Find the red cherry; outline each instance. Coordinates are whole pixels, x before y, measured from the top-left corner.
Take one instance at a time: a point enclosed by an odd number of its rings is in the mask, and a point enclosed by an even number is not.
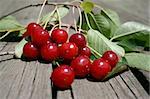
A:
[[[62,44],[62,46],[60,46],[59,51],[60,57],[61,57],[68,60],[73,59],[78,53],[78,48],[75,43],[71,43],[70,42]]]
[[[69,42],[73,42],[80,48],[84,47],[85,45],[86,47],[86,40],[83,34],[79,33],[78,33],[71,35],[71,36],[69,40]]]
[[[113,69],[115,67],[119,60],[119,59],[116,53],[112,51],[107,51],[103,54],[102,58],[108,62],[109,62],[109,63]]]
[[[65,43],[67,41],[68,35],[68,34],[65,30],[61,29],[54,29],[52,32],[51,36],[53,41],[54,41],[58,44]]]
[[[91,51],[89,47],[86,46],[84,47],[79,50],[79,54],[81,55],[85,55],[89,57],[91,56]]]
[[[42,27],[38,24],[36,23],[29,23],[27,27],[27,33],[28,35],[26,36],[29,36],[33,33],[35,29],[40,28]]]
[[[53,73],[52,71],[51,79],[54,85],[59,88],[62,89],[66,89],[70,87],[74,80],[75,76],[74,72],[72,68],[66,65],[62,65],[54,69]]]
[[[39,47],[47,43],[47,41],[51,40],[50,39],[50,36],[48,32],[45,30],[39,28],[35,30],[34,31],[31,36],[31,38],[32,42],[38,46]]]
[[[71,66],[73,69],[75,73],[76,77],[78,77],[82,78],[86,76],[88,73],[89,75],[89,71],[91,64],[90,59],[86,56],[80,56],[76,57],[73,61],[72,59]]]
[[[40,51],[41,53],[42,58],[47,61],[51,61],[55,60],[58,56],[58,50],[57,45],[53,43],[48,43],[50,44],[46,44],[42,46]]]
[[[97,80],[101,80],[111,71],[111,67],[104,59],[100,58],[101,59],[97,59],[93,61],[93,63],[90,68],[90,73],[94,79],[95,78]]]
[[[39,51],[35,45],[30,42],[29,42],[25,44],[23,48],[23,55],[28,59],[32,60],[33,59],[37,59],[39,55]]]

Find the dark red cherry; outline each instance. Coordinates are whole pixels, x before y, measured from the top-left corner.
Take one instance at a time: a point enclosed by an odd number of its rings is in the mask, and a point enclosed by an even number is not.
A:
[[[84,47],[85,45],[86,47],[86,40],[83,34],[79,33],[77,33],[70,36],[69,42],[73,42],[80,48]]]
[[[102,80],[111,70],[111,66],[103,59],[102,58],[94,60],[90,68],[90,73],[93,78],[97,80]]]
[[[51,34],[52,40],[58,44],[61,44],[66,42],[68,38],[68,34],[65,30],[61,29],[54,29]]]
[[[31,38],[32,42],[38,46],[39,47],[40,47],[45,44],[48,43],[46,42],[50,40],[50,36],[48,32],[49,31],[47,31],[43,29],[37,28],[39,29],[34,30],[34,31],[31,36]]]
[[[50,44],[46,44],[42,46],[40,51],[41,53],[42,59],[46,60],[47,61],[52,61],[56,59],[57,59],[58,55],[58,50],[57,45],[53,43],[48,43]]]
[[[73,69],[75,73],[76,77],[82,78],[89,74],[89,70],[91,65],[90,59],[86,56],[80,56],[76,57],[76,58],[72,60],[71,65],[71,66]]]
[[[60,57],[61,57],[68,60],[73,59],[78,53],[78,48],[75,43],[71,43],[70,42],[66,43],[62,44],[63,45],[59,47],[59,51]]]
[[[24,56],[28,59],[30,60],[35,59],[37,59],[39,55],[39,51],[37,47],[33,44],[30,42],[29,42],[25,44],[23,48],[23,56]]]
[[[28,35],[26,36],[29,36],[33,33],[35,29],[40,28],[42,28],[39,24],[35,23],[29,23],[27,27],[27,33]]]
[[[89,47],[86,46],[82,48],[79,50],[79,55],[85,55],[89,57],[91,56],[91,51]]]
[[[66,89],[70,87],[74,80],[75,76],[73,69],[67,65],[60,65],[59,67],[55,68],[51,75],[51,79],[54,85],[59,88],[62,89]]]
[[[103,54],[102,58],[108,62],[109,62],[109,63],[113,69],[115,67],[119,60],[119,59],[116,53],[112,51],[107,51]]]

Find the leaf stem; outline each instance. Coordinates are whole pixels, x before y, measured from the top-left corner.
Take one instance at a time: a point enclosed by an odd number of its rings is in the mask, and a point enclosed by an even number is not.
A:
[[[56,9],[58,17],[59,25],[59,29],[61,29],[61,19],[60,14],[58,10],[58,7],[56,5]]]
[[[38,24],[39,23],[42,12],[47,1],[48,0],[44,0],[44,1],[40,10],[38,18],[36,23]]]
[[[142,30],[138,30],[125,33],[123,33],[119,35],[115,36],[110,39],[110,41],[114,41],[113,40],[124,36],[133,34],[141,31],[146,30],[144,29]]]
[[[86,12],[84,12],[85,18],[89,28],[92,29],[92,28],[89,21],[88,17]]]

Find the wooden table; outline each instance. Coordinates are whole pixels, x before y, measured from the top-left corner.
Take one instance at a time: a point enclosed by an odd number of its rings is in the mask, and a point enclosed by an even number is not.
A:
[[[41,62],[36,61],[28,62],[22,61],[19,59],[15,59],[14,60],[13,55],[8,55],[4,56],[0,56],[0,99],[147,99],[150,97],[149,96],[137,79],[130,70],[123,73],[105,82],[93,82],[86,79],[76,79],[70,89],[63,91],[58,90],[53,87],[51,82],[49,78],[51,74],[52,70],[52,68],[51,64],[39,63]],[[0,3],[0,8],[4,8],[0,11],[0,16],[4,15],[16,9],[29,4],[33,4],[37,3],[37,1],[41,2],[43,0],[1,0]],[[26,24],[31,21],[33,21],[37,18],[38,12],[40,8],[39,7],[37,8],[33,8],[27,9],[21,12],[15,13],[14,16],[16,16],[18,20],[19,19],[21,23]],[[0,52],[13,51],[15,46],[18,43],[14,42],[0,42]],[[49,11],[49,7],[46,7],[45,12]],[[143,23],[145,22],[144,20]]]

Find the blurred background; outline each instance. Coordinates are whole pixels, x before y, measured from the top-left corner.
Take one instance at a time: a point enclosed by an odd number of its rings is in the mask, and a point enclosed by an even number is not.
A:
[[[129,21],[135,21],[148,25],[150,25],[150,0],[91,0],[93,1],[100,4],[103,7],[109,8],[115,10],[119,15],[122,22]],[[23,7],[27,5],[34,4],[42,3],[45,0],[0,0],[0,17],[9,13],[21,7]],[[13,15],[19,20],[23,23],[25,24],[29,21],[33,21],[37,18],[40,8],[41,7],[32,7],[25,9],[14,14]],[[48,2],[64,2],[71,1],[73,0],[48,0]],[[47,6],[46,6],[44,12],[45,13],[51,10],[49,9],[53,7]]]

